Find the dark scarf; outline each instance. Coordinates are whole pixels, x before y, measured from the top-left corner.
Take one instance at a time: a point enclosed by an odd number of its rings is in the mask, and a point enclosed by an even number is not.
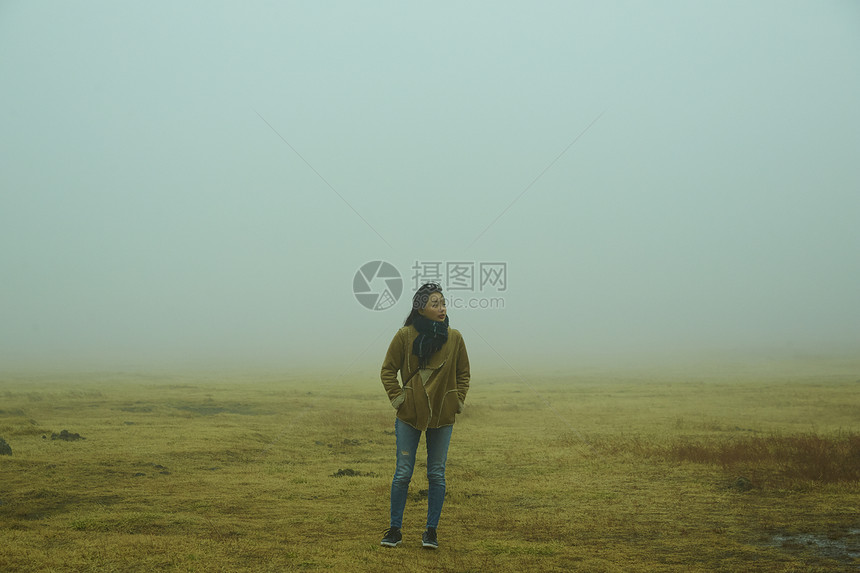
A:
[[[448,330],[449,318],[446,316],[443,322],[435,321],[419,315],[413,319],[413,325],[419,333],[413,344],[412,353],[418,357],[419,361],[419,368],[425,368],[431,356],[441,348],[448,338]]]

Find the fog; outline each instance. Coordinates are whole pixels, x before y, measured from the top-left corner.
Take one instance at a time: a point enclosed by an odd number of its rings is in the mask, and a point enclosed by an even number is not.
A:
[[[0,3],[0,147],[0,369],[308,369],[333,376],[376,370],[396,329],[403,324],[417,282],[436,278],[447,291],[451,326],[463,332],[474,371],[548,368],[574,372],[581,364],[687,360],[691,357],[857,355],[860,343],[860,6],[855,2],[446,2],[131,3],[91,2]],[[402,276],[402,292],[394,303],[355,297],[356,272],[370,261],[386,261]],[[368,290],[375,295],[396,283],[372,276]]]

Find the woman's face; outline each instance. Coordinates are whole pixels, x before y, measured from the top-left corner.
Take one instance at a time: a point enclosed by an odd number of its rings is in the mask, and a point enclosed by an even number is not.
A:
[[[418,311],[423,317],[440,322],[444,321],[446,314],[446,307],[444,298],[441,293],[435,292],[430,294],[428,301],[424,308]]]

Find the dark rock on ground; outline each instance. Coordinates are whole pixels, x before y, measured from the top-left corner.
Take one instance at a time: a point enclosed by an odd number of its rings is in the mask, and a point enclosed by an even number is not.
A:
[[[745,492],[754,489],[754,486],[750,479],[743,476],[739,476],[732,484],[730,487],[732,489],[739,492]]]
[[[52,433],[51,438],[53,441],[58,439],[66,441],[74,441],[78,440],[87,439],[76,433],[71,433],[67,430],[63,429],[59,434],[55,433]]]
[[[138,463],[132,464],[137,467],[148,468],[155,470],[162,470],[158,472],[165,475],[170,475],[170,473],[166,467],[160,464],[157,464],[153,462],[140,462]],[[141,475],[147,475],[142,473],[141,473]]]
[[[336,472],[330,475],[330,477],[342,477],[346,476],[369,477],[374,477],[377,475],[372,472],[363,472],[349,468],[345,469],[340,469]]]
[[[0,455],[12,455],[12,450],[10,445],[2,438],[0,438]]]
[[[416,492],[412,491],[411,490],[409,494],[410,498],[420,500],[428,498],[429,494],[429,489],[421,489]],[[445,492],[445,497],[448,497],[448,491]]]

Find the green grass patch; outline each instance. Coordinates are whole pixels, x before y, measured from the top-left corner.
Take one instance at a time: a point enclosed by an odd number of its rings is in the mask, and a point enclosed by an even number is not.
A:
[[[0,457],[0,568],[5,571],[501,571],[853,571],[860,565],[860,426],[857,376],[715,376],[708,378],[587,376],[522,380],[476,375],[465,412],[457,421],[449,453],[446,498],[439,529],[439,551],[422,551],[420,542],[427,506],[427,481],[422,442],[406,508],[403,546],[393,551],[378,546],[388,522],[389,492],[395,454],[392,411],[376,379],[320,380],[281,377],[226,379],[123,374],[96,380],[83,377],[1,380],[0,436],[10,444],[14,454]],[[64,429],[87,438],[75,442],[49,438]]]

